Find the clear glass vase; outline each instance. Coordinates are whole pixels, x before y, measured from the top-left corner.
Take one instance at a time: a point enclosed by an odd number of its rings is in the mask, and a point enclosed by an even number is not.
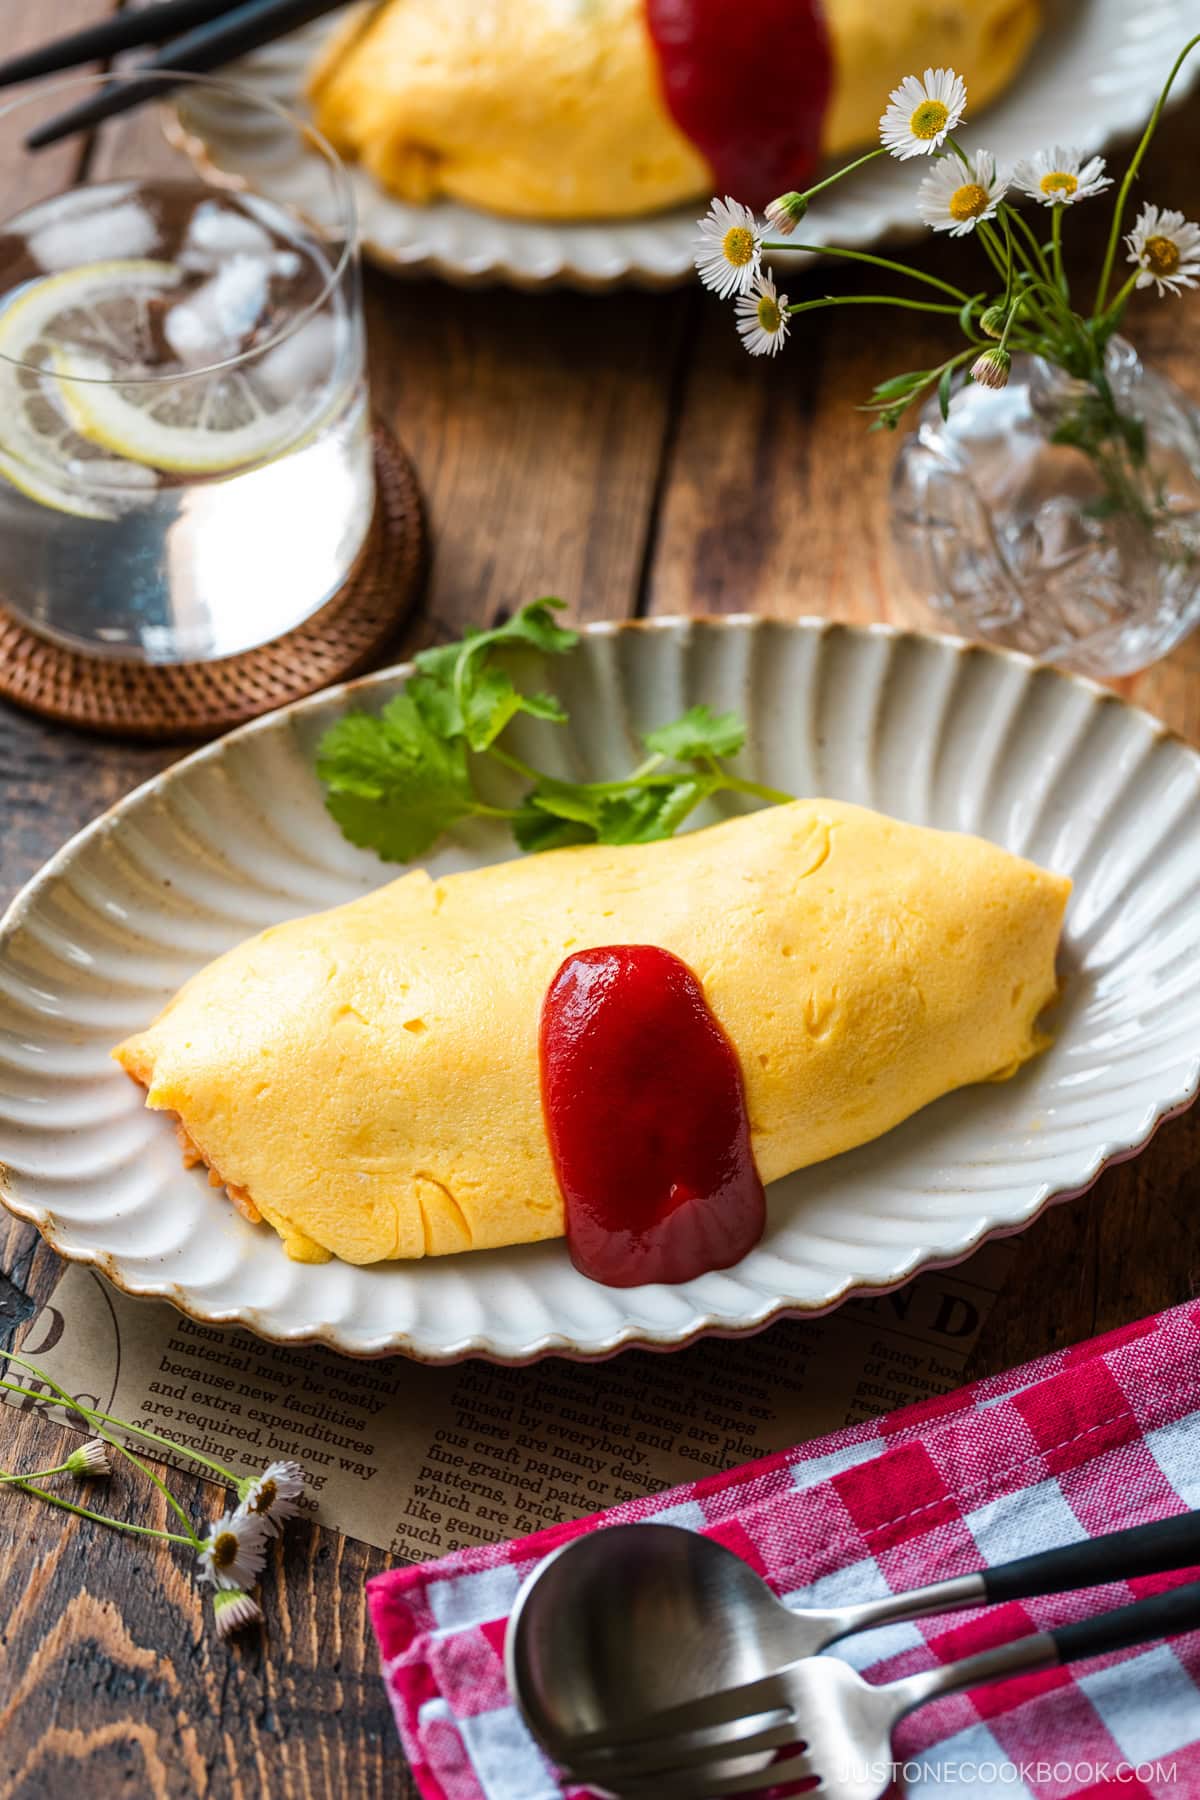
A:
[[[1144,366],[1131,345],[1115,336],[1108,345],[1103,372],[1093,381],[1078,380],[1036,356],[1014,356],[1009,385],[999,392],[969,383],[953,399],[945,422],[935,399],[923,409],[918,428],[901,447],[893,475],[891,504],[894,541],[908,579],[949,626],[962,633],[1026,651],[1042,659],[1102,677],[1128,674],[1162,657],[1200,621],[1200,412],[1174,384]]]

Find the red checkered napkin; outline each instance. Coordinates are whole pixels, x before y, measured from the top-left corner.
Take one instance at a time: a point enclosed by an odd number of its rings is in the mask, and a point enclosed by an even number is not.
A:
[[[398,1727],[422,1794],[431,1800],[581,1800],[586,1790],[563,1787],[521,1723],[506,1690],[501,1657],[507,1615],[523,1578],[550,1549],[576,1535],[622,1521],[656,1519],[700,1530],[734,1549],[789,1600],[834,1604],[871,1598],[1200,1505],[1200,1303],[1192,1303],[981,1383],[720,1475],[511,1543],[463,1550],[426,1566],[388,1571],[369,1583],[370,1608]],[[914,1800],[1019,1800],[1106,1795],[1200,1797],[1200,1632],[936,1701],[904,1720],[894,1740],[902,1791]],[[845,1641],[836,1649],[874,1681],[885,1681],[1124,1602],[1181,1580],[1174,1574],[891,1627]]]

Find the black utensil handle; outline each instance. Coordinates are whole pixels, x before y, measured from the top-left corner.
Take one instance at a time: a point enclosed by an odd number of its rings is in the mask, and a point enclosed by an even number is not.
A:
[[[12,85],[111,56],[142,44],[158,43],[210,20],[231,9],[239,0],[159,0],[158,4],[127,9],[107,19],[0,63],[0,86]]]
[[[1066,1663],[1200,1627],[1200,1582],[1192,1582],[1090,1619],[1066,1625],[1048,1633],[1055,1645],[1060,1662]]]
[[[1154,1522],[1022,1557],[981,1573],[988,1602],[1007,1601],[1092,1586],[1119,1579],[1200,1565],[1200,1511],[1191,1511]]]
[[[167,42],[155,57],[137,65],[128,81],[112,83],[77,105],[43,123],[24,139],[27,149],[37,150],[164,96],[170,90],[172,73],[184,80],[188,74],[207,74],[290,32],[295,31],[345,4],[345,0],[245,0],[213,20]]]

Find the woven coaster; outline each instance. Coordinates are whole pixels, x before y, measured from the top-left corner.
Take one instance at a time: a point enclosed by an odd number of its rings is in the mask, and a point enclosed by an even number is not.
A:
[[[330,602],[295,630],[255,650],[215,661],[166,665],[88,656],[45,639],[0,608],[0,696],[55,721],[104,734],[163,741],[211,736],[362,671],[391,641],[419,594],[425,567],[425,529],[416,475],[406,454],[388,430],[377,422],[373,429],[378,497],[370,531],[347,581]]]

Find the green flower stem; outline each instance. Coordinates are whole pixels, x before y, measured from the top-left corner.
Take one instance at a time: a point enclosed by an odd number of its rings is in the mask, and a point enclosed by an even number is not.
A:
[[[1115,298],[1099,318],[1099,326],[1103,328],[1111,323],[1115,327],[1124,307],[1135,287],[1141,272],[1140,268],[1135,268],[1118,292]]]
[[[1200,41],[1200,32],[1188,41],[1180,52],[1159,95],[1140,141],[1127,169],[1116,198],[1112,222],[1092,317],[1097,317],[1103,313],[1120,235],[1123,212],[1133,182],[1158,125],[1166,101],[1175,79],[1187,57]]]
[[[1064,207],[1062,203],[1057,203],[1052,206],[1052,255],[1055,280],[1064,300],[1069,302],[1069,286],[1065,272],[1062,253],[1062,222]]]
[[[202,1547],[201,1541],[195,1532],[190,1519],[183,1507],[164,1482],[143,1459],[104,1431],[103,1438],[146,1477],[160,1492],[169,1506],[183,1525],[193,1546],[199,1551]]]
[[[1013,306],[1007,317],[1001,337],[999,341],[998,348],[1004,351],[1007,347],[1009,336],[1023,303],[1023,298],[1019,296]]]
[[[1046,280],[1050,280],[1050,268],[1040,242],[1029,223],[1019,211],[1005,203],[999,209],[1002,216],[1020,229],[1032,253],[1034,261],[1030,263],[1028,253],[1022,251],[1022,258],[1032,270],[1036,264],[1037,271]]]
[[[789,314],[796,315],[826,307],[844,305],[874,305],[898,307],[902,309],[957,316],[961,309],[958,305],[932,303],[897,296],[875,295],[845,295],[841,296],[828,296],[815,300],[789,305],[786,310]]]
[[[1036,288],[1028,284],[1037,278],[1027,276],[1025,285],[1021,287],[1020,294],[1023,298],[1026,310],[1037,324],[1042,332],[1050,341],[1054,340],[1056,333],[1056,326],[1038,300]],[[1044,285],[1039,282],[1038,287]]]
[[[0,1484],[8,1483],[22,1485],[28,1482],[47,1479],[67,1472],[69,1466],[65,1462],[53,1467],[31,1472],[27,1475],[12,1473],[0,1472]]]
[[[763,249],[800,250],[834,258],[879,267],[925,284],[957,298],[961,303],[965,303],[969,297],[965,291],[937,277],[895,261],[859,251],[790,240],[764,241]]]
[[[160,1446],[212,1469],[231,1485],[236,1485],[238,1477],[214,1459],[151,1430],[130,1424],[112,1415],[85,1406],[71,1396],[41,1368],[14,1352],[0,1349],[0,1356],[19,1365],[53,1390],[61,1403],[93,1424],[101,1422]],[[37,1401],[45,1402],[47,1396],[1,1379],[0,1388],[15,1392]]]
[[[1000,222],[1003,228],[1007,270],[1003,304],[1007,311],[1012,308],[1013,301],[1013,284],[1015,269],[1015,253],[1011,225],[1005,208],[1001,208],[999,212]]]
[[[976,228],[976,235],[1001,279],[1007,279],[1007,268],[1004,250],[988,222],[983,220]]]
[[[187,1537],[153,1528],[135,1525],[75,1504],[47,1490],[34,1485],[31,1478],[18,1478],[13,1482],[18,1489],[41,1498],[52,1505],[75,1515],[129,1534],[152,1538],[194,1549],[200,1548],[198,1540],[193,1536]]]
[[[836,171],[817,184],[803,191],[801,198],[807,201],[853,172],[880,157],[889,154],[883,146],[879,146]]]

